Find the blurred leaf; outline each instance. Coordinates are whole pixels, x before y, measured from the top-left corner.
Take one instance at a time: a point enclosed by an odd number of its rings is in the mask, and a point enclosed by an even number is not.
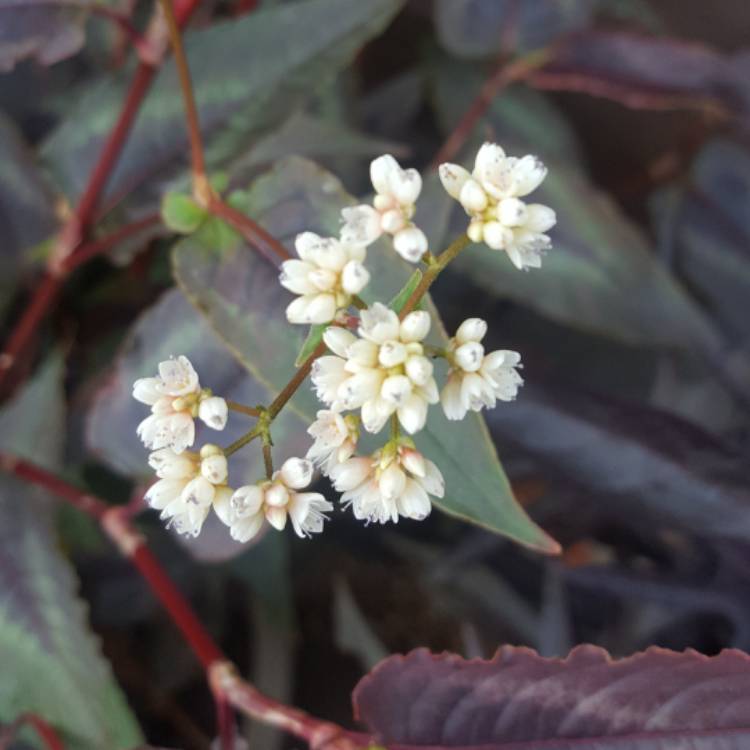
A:
[[[739,145],[727,140],[716,140],[707,145],[697,159],[688,183],[684,188],[676,187],[659,195],[656,205],[664,250],[673,260],[675,268],[732,336],[747,339],[750,335],[750,317],[747,312],[750,295],[750,153]]]
[[[513,445],[542,462],[550,474],[555,472],[583,487],[597,504],[601,514],[619,517],[632,524],[678,526],[698,534],[750,540],[750,483],[745,456],[700,428],[670,414],[653,408],[570,390],[525,387],[521,398],[503,409],[489,412],[487,418],[494,436],[509,450]]]
[[[342,652],[351,654],[357,658],[364,669],[369,670],[388,655],[384,646],[375,633],[357,604],[347,583],[344,578],[336,578],[334,585],[334,637],[336,645]]]
[[[32,57],[40,65],[51,65],[75,54],[80,50],[85,41],[84,26],[86,14],[83,9],[62,5],[56,6],[53,0],[43,6],[23,7],[23,0],[0,0],[0,73],[10,72],[19,61]]]
[[[19,282],[21,274],[34,266],[32,247],[49,237],[59,224],[55,214],[55,197],[51,189],[46,185],[29,149],[11,121],[0,113],[0,224],[3,228],[3,246],[0,255],[0,315]]]
[[[603,648],[587,645],[575,648],[565,660],[541,658],[531,649],[503,646],[491,661],[465,660],[450,654],[434,655],[423,649],[385,660],[358,684],[353,695],[355,713],[382,742],[402,747],[459,748],[479,747],[514,750],[595,748],[599,750],[670,750],[679,746],[699,750],[742,750],[750,741],[746,718],[747,691],[750,684],[750,659],[744,652],[728,650],[710,659],[693,651],[680,653],[654,648],[622,660],[613,660]]]
[[[467,58],[480,58],[498,54],[506,39],[506,48],[528,50],[543,46],[562,34],[586,25],[598,0],[525,0],[521,2],[514,0],[437,0],[435,7],[437,31],[441,43],[451,54]]]
[[[306,0],[279,5],[184,35],[202,127],[210,135],[207,159],[212,169],[241,152],[262,132],[272,129],[305,99],[350,62],[360,47],[383,29],[401,6],[401,0],[371,0],[366,3],[353,3],[348,0]],[[174,64],[170,61],[163,67],[148,96],[107,187],[106,198],[119,200],[141,185],[137,199],[141,204],[158,200],[155,192],[144,191],[142,184],[177,163],[184,173],[187,138],[182,101]],[[78,195],[117,116],[130,76],[130,70],[100,80],[84,92],[67,117],[43,144],[42,155],[69,198]]]
[[[232,166],[232,171],[235,178],[254,167],[271,164],[278,159],[290,155],[312,157],[319,159],[326,156],[339,157],[347,156],[374,157],[383,153],[390,153],[397,156],[405,154],[405,148],[392,141],[368,135],[352,129],[344,124],[323,119],[302,111],[293,114],[276,130],[258,140],[247,154],[236,161]]]
[[[277,270],[238,240],[235,248],[217,249],[203,239],[200,232],[179,241],[174,249],[174,269],[179,285],[250,372],[275,393],[291,376],[296,355],[303,343],[303,330],[288,324],[283,311],[290,297],[278,289]],[[554,551],[557,545],[533,524],[516,502],[481,418],[474,413],[459,423],[448,423],[438,409],[432,409],[425,430],[416,437],[417,446],[440,467],[446,479],[447,497],[435,504],[446,512],[487,527],[539,550]],[[298,232],[308,230],[324,234],[337,234],[340,222],[340,209],[351,201],[336,178],[303,159],[292,157],[280,163],[274,171],[258,179],[246,197],[245,211],[281,241],[289,245]],[[407,282],[412,268],[381,244],[370,248],[367,265],[373,279],[364,294],[365,300],[388,299]],[[309,424],[320,406],[310,387],[301,387],[290,404]],[[446,340],[440,330],[434,332],[438,342]],[[434,320],[438,320],[436,310],[430,307]]]
[[[269,392],[236,362],[201,317],[177,289],[167,293],[136,322],[110,372],[94,398],[89,411],[86,437],[89,449],[115,470],[130,476],[148,478],[150,473],[147,462],[148,452],[136,436],[137,424],[148,415],[148,407],[132,399],[132,384],[138,378],[155,374],[160,361],[183,353],[190,359],[199,375],[202,385],[210,387],[219,395],[249,405],[268,402]],[[212,514],[199,538],[187,540],[186,545],[195,556],[201,559],[215,561],[236,555],[248,547],[229,540],[225,527],[219,522],[214,523]],[[285,454],[300,455],[309,442],[301,427],[301,421],[292,413],[286,412],[275,421],[274,441]],[[232,457],[229,482],[235,487],[255,481],[263,475],[263,462],[259,451],[253,446]],[[221,432],[211,430],[197,421],[196,447],[208,442],[226,445],[245,433],[253,424],[245,416],[231,413],[227,428]]]
[[[548,163],[549,175],[530,199],[554,208],[559,222],[550,232],[553,246],[544,259],[542,268],[523,273],[516,270],[503,252],[495,252],[481,244],[458,257],[455,266],[490,294],[506,296],[558,321],[635,344],[708,349],[716,345],[716,332],[705,316],[677,282],[654,257],[643,234],[608,197],[595,188],[579,166],[564,159],[572,138],[558,118],[554,127],[537,119],[542,109],[538,104],[527,106],[535,98],[506,91],[474,130],[477,134],[489,132],[511,155],[538,154]],[[417,213],[433,243],[446,225],[451,231],[447,239],[466,229],[467,219],[459,204],[448,196],[434,176],[426,181],[424,193],[430,213]],[[457,79],[453,69],[441,65],[438,71],[438,106],[456,114],[442,118],[447,124],[466,109],[482,82],[481,71],[462,68]],[[457,160],[471,166],[480,141],[475,135]]]
[[[565,44],[550,64],[532,76],[534,85],[543,88],[546,84],[556,88],[564,81],[565,89],[609,97],[636,108],[642,106],[673,108],[680,101],[718,111],[716,104],[729,111],[742,110],[747,114],[749,104],[747,78],[738,60],[699,43],[662,36],[654,36],[632,32],[596,30],[591,29],[576,35],[569,44]]]
[[[3,664],[3,677],[0,689],[0,721],[8,723],[25,711],[37,713],[65,734],[65,746],[72,749],[129,748],[141,743],[143,739],[95,639],[89,633],[85,608],[76,595],[78,586],[73,570],[60,553],[53,531],[48,497],[41,490],[4,475],[0,479],[0,658]],[[60,467],[64,429],[63,359],[55,353],[24,391],[0,413],[0,439],[2,449],[28,458],[53,470]]]
[[[201,207],[189,196],[183,193],[169,192],[163,197],[161,211],[162,220],[168,228],[177,233],[184,234],[189,234],[197,230],[207,217],[207,212]]]

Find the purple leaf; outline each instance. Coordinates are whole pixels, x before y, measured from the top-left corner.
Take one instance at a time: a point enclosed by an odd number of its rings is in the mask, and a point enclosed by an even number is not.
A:
[[[742,750],[750,745],[750,656],[732,649],[710,658],[693,651],[672,652],[655,647],[626,659],[613,660],[604,649],[587,645],[575,648],[566,659],[545,659],[529,648],[503,646],[492,660],[466,660],[451,654],[434,655],[423,649],[384,660],[355,687],[353,698],[355,714],[381,742],[396,746],[514,750],[701,750]]]
[[[0,72],[9,72],[20,61],[27,58],[33,58],[42,65],[51,65],[77,53],[83,45],[85,38],[83,25],[86,14],[79,8],[57,6],[53,3],[23,7],[19,0],[0,0]]]
[[[553,62],[531,77],[535,86],[557,88],[564,80],[565,88],[612,98],[633,107],[676,106],[673,97],[691,98],[694,104],[706,105],[711,101],[729,110],[747,110],[748,88],[741,69],[742,57],[735,59],[701,44],[676,39],[629,32],[589,30],[575,35],[561,47]]]

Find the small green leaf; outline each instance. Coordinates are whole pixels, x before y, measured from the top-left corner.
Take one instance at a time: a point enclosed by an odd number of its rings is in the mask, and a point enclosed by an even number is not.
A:
[[[398,313],[399,313],[420,282],[423,276],[421,270],[416,269],[402,288],[391,300],[388,305],[393,310]]]
[[[329,324],[321,324],[311,326],[304,343],[295,361],[295,367],[300,367],[303,363],[313,352],[322,340],[323,335]]]
[[[161,216],[166,226],[173,231],[180,234],[190,234],[196,231],[206,219],[208,213],[195,202],[194,198],[182,193],[169,192],[164,196],[161,208]]]

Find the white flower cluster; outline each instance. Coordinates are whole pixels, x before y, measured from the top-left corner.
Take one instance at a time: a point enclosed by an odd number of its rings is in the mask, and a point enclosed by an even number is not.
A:
[[[360,205],[343,209],[342,216],[344,221],[341,236],[346,241],[367,246],[384,234],[392,235],[394,248],[401,257],[412,263],[418,262],[427,250],[428,245],[426,236],[411,220],[415,212],[415,205],[422,188],[422,176],[414,169],[403,170],[393,156],[384,155],[372,161],[370,169],[371,180],[376,192],[372,205]]]
[[[178,454],[194,444],[195,436],[194,418],[198,418],[213,429],[222,430],[226,424],[228,411],[225,399],[212,395],[209,389],[201,389],[198,376],[187,357],[181,356],[160,363],[158,367],[159,376],[138,379],[133,385],[133,397],[139,401],[150,406],[152,414],[141,422],[136,432],[148,449],[170,448]]]
[[[379,302],[362,311],[358,337],[341,327],[331,327],[324,333],[324,341],[334,355],[321,357],[313,364],[312,379],[319,399],[336,411],[360,409],[363,426],[370,433],[379,433],[389,418],[396,413],[401,426],[412,435],[424,427],[428,405],[437,403],[439,396],[431,361],[424,354],[423,340],[430,330],[430,317],[426,311],[413,311],[400,322],[396,313]]]
[[[182,356],[159,363],[159,377],[138,379],[134,384],[133,395],[137,400],[152,406],[152,414],[138,427],[138,434],[152,451],[148,460],[157,477],[144,496],[151,508],[161,511],[160,517],[180,534],[194,537],[198,535],[211,509],[228,526],[231,537],[244,543],[256,535],[266,522],[282,531],[288,514],[295,532],[303,538],[322,530],[325,514],[333,508],[320,494],[299,492],[312,481],[313,465],[308,459],[291,458],[268,480],[234,490],[228,486],[228,462],[224,451],[216,445],[204,444],[198,454],[185,449],[194,444],[195,428],[193,420],[196,415],[214,429],[223,429],[227,423],[228,406],[225,400],[200,387],[198,376],[187,357]]]
[[[419,453],[409,437],[424,429],[430,405],[440,402],[448,420],[462,419],[468,412],[494,407],[498,400],[512,400],[523,381],[519,375],[520,357],[516,352],[501,350],[486,353],[482,344],[488,326],[476,317],[465,321],[443,351],[424,344],[432,325],[427,311],[411,311],[401,321],[397,313],[378,301],[360,310],[356,334],[347,329],[352,317],[345,314],[370,279],[365,264],[367,247],[384,234],[391,235],[395,251],[408,262],[431,261],[424,232],[412,223],[423,180],[415,169],[403,169],[391,155],[384,155],[371,162],[370,177],[376,193],[372,204],[343,208],[340,238],[321,238],[307,232],[297,236],[296,247],[300,259],[284,263],[280,279],[284,287],[300,296],[287,307],[287,318],[294,323],[331,323],[322,336],[330,352],[313,363],[312,383],[324,407],[308,431],[315,440],[307,455],[328,476],[356,517],[380,523],[400,517],[423,518],[430,512],[430,496],[443,497],[443,480],[438,468]],[[440,177],[448,193],[459,200],[471,218],[467,233],[470,239],[506,251],[518,269],[541,265],[541,252],[550,245],[546,232],[555,222],[554,212],[542,205],[526,205],[521,199],[540,185],[547,171],[536,157],[509,158],[498,145],[487,143],[479,150],[473,174],[458,165],[441,164]],[[370,456],[356,456],[360,424],[367,433],[380,433],[390,421],[392,437]],[[449,370],[442,392],[437,387],[432,358],[440,355],[448,361]],[[261,501],[252,501],[254,517],[263,512]]]
[[[520,269],[541,266],[541,255],[552,245],[546,232],[556,224],[555,211],[541,204],[527,204],[521,199],[536,189],[546,177],[547,169],[537,157],[528,155],[522,158],[508,157],[499,145],[485,142],[477,154],[472,174],[459,165],[447,163],[439,165],[439,176],[446,191],[459,202],[471,218],[467,233],[472,241],[486,243],[490,248],[505,251],[515,266]]]
[[[294,240],[298,258],[283,262],[279,282],[296,297],[285,310],[291,324],[326,325],[322,338],[330,353],[316,359],[310,372],[314,389],[324,407],[307,431],[314,440],[305,458],[288,458],[275,473],[266,453],[267,479],[231,490],[226,452],[210,443],[196,453],[186,450],[195,443],[195,418],[220,431],[227,423],[228,403],[203,387],[188,359],[183,356],[160,363],[158,377],[140,379],[134,384],[133,397],[151,407],[152,413],[138,426],[138,434],[152,452],[148,460],[159,480],[147,491],[146,500],[180,533],[197,536],[212,507],[235,541],[246,542],[268,525],[282,531],[288,519],[297,535],[304,538],[321,531],[333,506],[320,493],[306,492],[317,464],[357,519],[380,523],[406,518],[420,520],[430,515],[432,499],[444,497],[444,479],[438,467],[418,451],[412,438],[425,427],[430,406],[440,403],[448,421],[514,399],[522,382],[519,353],[505,350],[485,352],[486,322],[477,318],[466,319],[444,349],[425,343],[431,327],[430,313],[419,309],[400,315],[379,301],[368,306],[358,297],[371,279],[365,264],[368,246],[383,235],[390,235],[395,251],[407,261],[441,269],[444,262],[430,255],[425,233],[412,222],[423,181],[415,169],[403,169],[391,155],[384,155],[371,162],[370,174],[375,193],[373,202],[343,209],[340,238],[304,232]],[[485,143],[478,152],[472,174],[456,164],[442,164],[439,171],[442,184],[470,215],[467,238],[505,252],[519,269],[541,266],[541,255],[551,244],[546,232],[556,223],[552,209],[522,200],[543,181],[547,170],[536,157],[511,158],[496,144]],[[370,455],[356,455],[361,426],[374,435],[389,427],[390,437]],[[278,411],[232,406],[261,418],[253,437],[263,436],[264,450],[270,450],[269,424]],[[437,384],[433,359],[445,359],[449,368],[441,391]]]

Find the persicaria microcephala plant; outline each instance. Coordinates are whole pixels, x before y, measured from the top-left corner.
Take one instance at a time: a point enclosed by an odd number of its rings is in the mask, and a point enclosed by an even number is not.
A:
[[[137,433],[151,453],[148,461],[158,477],[145,498],[177,532],[196,537],[212,509],[236,541],[248,542],[266,525],[282,531],[288,522],[300,538],[321,532],[334,506],[318,493],[306,491],[317,469],[329,478],[343,506],[364,522],[397,522],[400,517],[421,520],[431,513],[431,497],[440,498],[449,491],[439,467],[419,450],[419,433],[424,429],[430,407],[439,405],[449,421],[514,399],[522,382],[520,353],[507,350],[485,351],[486,322],[478,318],[466,318],[443,348],[426,342],[433,324],[429,311],[418,308],[432,281],[470,242],[483,243],[493,251],[504,251],[518,269],[538,268],[551,241],[546,233],[556,223],[553,209],[523,201],[543,180],[547,170],[535,156],[510,157],[496,144],[486,143],[479,149],[472,173],[457,164],[442,164],[438,173],[447,192],[461,204],[469,218],[466,232],[438,255],[431,254],[425,234],[413,221],[423,181],[415,169],[403,169],[390,154],[373,160],[370,173],[375,195],[373,202],[343,209],[340,237],[323,237],[304,231],[295,239],[297,258],[284,261],[278,281],[295,296],[285,310],[289,324],[318,326],[320,342],[276,400],[269,406],[248,407],[230,402],[202,387],[192,364],[182,355],[159,364],[158,376],[142,378],[135,382],[132,396],[152,408]],[[309,373],[321,407],[307,431],[313,440],[305,458],[287,457],[278,471],[273,469],[271,423]],[[362,302],[371,278],[367,265],[368,245],[387,235],[399,257],[424,269],[397,310],[380,301]],[[215,430],[224,430],[229,409],[252,414],[258,422],[246,435],[223,449],[210,442],[194,452],[196,418]],[[267,475],[254,484],[231,488],[230,456],[257,438],[261,442]],[[357,452],[362,431],[380,437],[380,445],[372,452]]]

